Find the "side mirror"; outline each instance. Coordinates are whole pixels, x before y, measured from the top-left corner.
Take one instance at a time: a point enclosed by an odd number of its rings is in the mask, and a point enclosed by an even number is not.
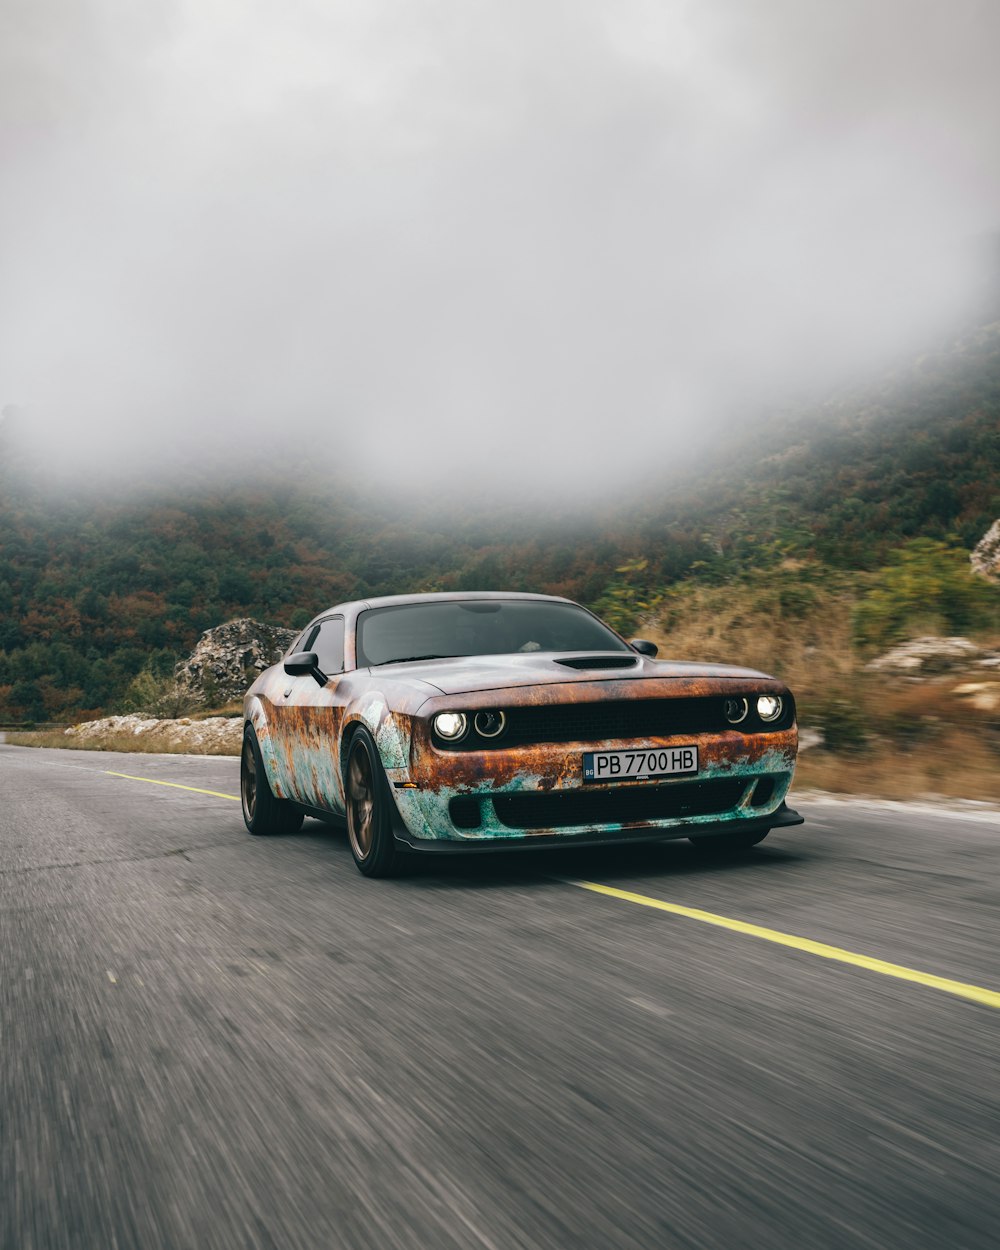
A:
[[[658,649],[657,645],[650,641],[639,639],[632,639],[630,645],[639,653],[650,658],[654,658],[658,654]]]
[[[285,659],[283,665],[284,671],[291,676],[312,675],[319,685],[325,685],[327,679],[318,667],[318,657],[314,651],[295,653]]]

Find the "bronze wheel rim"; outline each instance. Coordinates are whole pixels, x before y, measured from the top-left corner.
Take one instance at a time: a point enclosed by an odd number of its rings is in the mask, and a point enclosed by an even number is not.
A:
[[[373,772],[370,758],[364,747],[359,745],[351,754],[348,767],[348,832],[353,851],[359,859],[366,859],[370,852],[374,838],[375,814],[375,800]]]
[[[241,797],[245,817],[249,821],[253,820],[255,809],[257,785],[255,757],[250,739],[246,738],[243,745],[241,775]]]

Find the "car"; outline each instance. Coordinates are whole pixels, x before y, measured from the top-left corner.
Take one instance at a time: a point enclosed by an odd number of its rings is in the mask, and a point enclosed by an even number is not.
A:
[[[240,795],[246,828],[255,836],[296,832],[306,815],[345,825],[358,870],[370,877],[390,876],[410,853],[457,853],[687,838],[705,848],[734,853],[758,844],[772,828],[803,823],[785,803],[797,756],[794,696],[780,681],[752,669],[657,659],[653,642],[625,639],[587,609],[565,598],[525,593],[469,592],[401,595],[344,603],[315,616],[278,663],[261,673],[245,695]]]

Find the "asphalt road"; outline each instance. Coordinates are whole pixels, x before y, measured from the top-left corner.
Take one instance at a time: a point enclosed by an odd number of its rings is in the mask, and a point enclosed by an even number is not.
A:
[[[233,795],[239,786],[236,760],[45,751],[0,746],[0,1246],[5,1250],[255,1247],[511,1247],[996,1248],[1000,1240],[1000,1002],[902,978],[890,965],[1000,992],[1000,819],[858,803],[801,802],[807,826],[776,834],[743,861],[713,865],[684,844],[429,864],[401,881],[368,882],[355,871],[343,834],[312,822],[285,840],[250,839],[232,799],[108,775],[107,769]],[[641,898],[705,911],[884,961],[869,968],[575,885],[568,879],[604,883]]]

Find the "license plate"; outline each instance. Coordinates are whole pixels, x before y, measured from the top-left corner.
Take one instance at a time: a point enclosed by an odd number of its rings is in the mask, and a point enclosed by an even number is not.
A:
[[[698,772],[698,749],[695,744],[675,747],[646,750],[615,751],[584,753],[583,758],[583,779],[585,783],[627,780],[645,780]]]

